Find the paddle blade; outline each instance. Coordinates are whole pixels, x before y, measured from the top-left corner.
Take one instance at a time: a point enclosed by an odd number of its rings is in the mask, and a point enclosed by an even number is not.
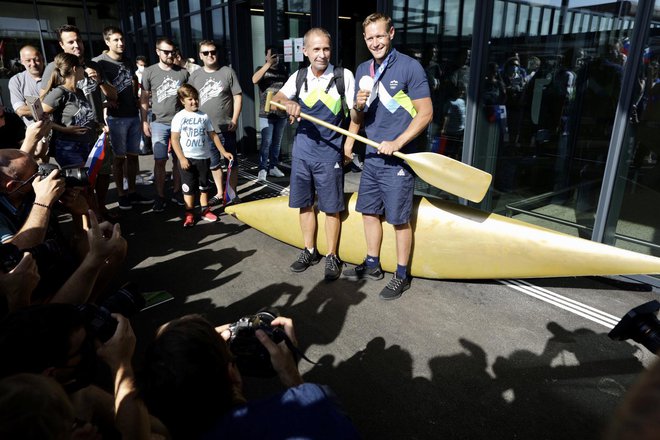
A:
[[[442,155],[429,152],[406,154],[395,152],[395,155],[405,160],[417,175],[421,179],[430,184],[447,192],[477,203],[483,199],[490,185],[492,177],[489,173]]]

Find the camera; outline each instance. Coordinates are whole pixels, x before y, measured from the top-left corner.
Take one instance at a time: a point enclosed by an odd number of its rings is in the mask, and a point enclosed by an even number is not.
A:
[[[39,165],[38,174],[43,177],[47,176],[54,170],[60,170],[61,177],[64,177],[66,187],[85,187],[89,186],[89,181],[88,168],[84,167],[74,168],[59,168],[56,164],[45,163]]]
[[[627,313],[608,334],[611,339],[622,341],[627,339],[631,339],[641,344],[656,355],[660,349],[660,323],[656,315],[658,310],[660,310],[660,303],[654,300],[633,308]]]
[[[86,330],[102,342],[109,340],[115,333],[118,323],[111,315],[111,313],[117,313],[130,318],[139,312],[145,305],[145,300],[141,293],[135,292],[135,286],[129,283],[127,283],[98,306],[93,304],[88,303],[79,305],[78,308],[83,318]]]
[[[62,249],[55,239],[49,239],[38,245],[28,249],[21,250],[13,244],[7,243],[0,245],[0,269],[6,273],[8,273],[16,267],[23,257],[24,252],[29,252],[33,257],[39,269],[40,273],[47,267],[55,262],[62,257]]]
[[[231,333],[229,341],[229,348],[236,357],[236,363],[241,374],[253,377],[274,377],[276,373],[272,365],[269,352],[255,336],[255,330],[262,330],[277,344],[285,340],[295,359],[297,351],[284,331],[282,327],[270,325],[277,315],[269,311],[263,311],[252,315],[245,316],[229,326]]]

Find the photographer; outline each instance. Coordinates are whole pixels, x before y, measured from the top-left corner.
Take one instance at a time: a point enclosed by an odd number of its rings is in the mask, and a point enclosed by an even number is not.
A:
[[[241,374],[226,341],[231,335],[230,324],[215,328],[200,315],[188,315],[170,322],[161,327],[147,352],[143,371],[139,378],[141,393],[151,413],[164,422],[173,438],[197,438],[212,439],[221,438],[244,439],[264,438],[275,439],[302,438],[325,439],[351,439],[360,437],[351,422],[338,408],[330,393],[325,387],[304,383],[291,352],[285,341],[275,344],[263,330],[256,330],[255,336],[268,352],[273,367],[286,390],[266,399],[247,401],[243,394]],[[295,346],[296,340],[291,319],[279,317],[272,321],[271,326],[282,326],[290,342]]]
[[[95,298],[103,291],[111,278],[118,270],[126,255],[126,241],[122,238],[119,225],[113,226],[106,222],[99,224],[81,194],[81,189],[76,187],[65,188],[65,182],[56,170],[43,177],[35,161],[27,154],[19,150],[0,150],[0,240],[5,244],[12,244],[23,251],[40,246],[47,240],[57,246],[48,245],[40,267],[41,281],[32,299],[38,302],[44,301],[82,303]],[[51,209],[57,204],[67,209],[73,216],[73,235],[71,244],[65,243],[55,216],[51,216]],[[48,266],[48,272],[42,271],[42,266]]]
[[[52,378],[63,386],[73,406],[76,419],[92,422],[103,432],[118,431],[123,439],[149,439],[150,425],[149,416],[135,389],[131,362],[135,347],[135,336],[128,320],[122,315],[113,313],[109,319],[115,320],[116,328],[111,338],[101,343],[94,332],[94,325],[86,320],[83,312],[78,307],[67,304],[51,304],[30,307],[10,315],[0,322],[0,350],[3,354],[3,361],[0,365],[0,378],[22,373],[32,373]],[[91,384],[91,379],[97,376],[96,367],[99,359],[109,366],[113,381],[113,394]],[[79,423],[77,429],[88,431],[93,430],[89,423]]]

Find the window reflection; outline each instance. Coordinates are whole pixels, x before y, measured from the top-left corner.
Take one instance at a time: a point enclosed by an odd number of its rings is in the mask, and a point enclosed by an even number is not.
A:
[[[642,65],[634,88],[633,99],[624,145],[621,155],[604,238],[605,243],[660,257],[660,218],[656,207],[660,204],[660,173],[658,139],[660,139],[660,30],[657,26],[660,16],[655,15],[651,25],[648,38],[642,51]],[[655,11],[660,9],[660,1],[655,1]],[[627,51],[628,41],[624,41],[624,51]]]
[[[528,6],[531,28],[529,37],[501,37],[502,33],[494,33],[489,46],[488,71],[481,81],[475,150],[477,163],[494,175],[493,186],[483,207],[491,210],[525,218],[535,223],[553,222],[552,226],[586,238],[591,237],[620,90],[624,66],[626,59],[618,7],[608,12],[608,2],[589,7],[563,8],[529,2],[500,2],[507,11],[504,15],[494,15],[493,30],[506,18],[502,26],[507,36],[517,23],[509,21],[522,16],[511,12]],[[577,32],[587,17],[599,32]],[[624,16],[620,19],[632,21],[634,16]],[[534,32],[539,25],[540,31],[537,37]]]

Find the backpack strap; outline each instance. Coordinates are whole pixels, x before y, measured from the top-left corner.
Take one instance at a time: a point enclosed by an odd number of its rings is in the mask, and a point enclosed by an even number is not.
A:
[[[299,69],[297,73],[296,80],[296,92],[293,100],[297,100],[300,94],[303,84],[304,84],[305,89],[306,93],[308,89],[307,87],[307,83],[306,79],[307,73],[307,67],[302,67],[304,68]]]
[[[328,86],[326,89],[326,93],[328,92],[334,82],[337,88],[339,94],[342,99],[345,97],[344,68],[342,67],[334,66],[333,78],[329,81]]]

